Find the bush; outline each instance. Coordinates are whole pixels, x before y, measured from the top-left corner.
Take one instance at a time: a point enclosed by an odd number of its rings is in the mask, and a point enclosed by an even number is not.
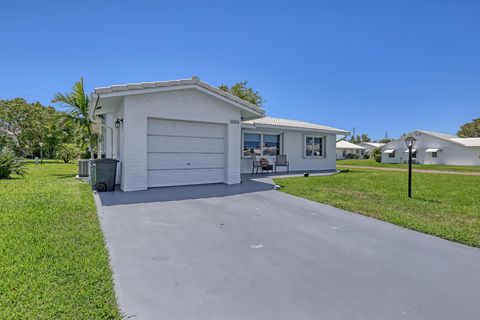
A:
[[[381,163],[381,155],[377,154],[375,156],[375,161],[379,163]]]
[[[59,149],[59,157],[66,163],[75,158],[79,156],[79,151],[78,147],[74,144],[62,144]]]
[[[346,153],[345,159],[358,159],[361,157],[357,154],[348,153],[347,155]]]
[[[370,159],[370,155],[368,154],[364,154],[363,157],[363,159]]]
[[[26,175],[26,170],[25,163],[21,159],[17,158],[13,152],[7,150],[1,151],[0,149],[0,179],[8,179],[14,174],[21,176]]]

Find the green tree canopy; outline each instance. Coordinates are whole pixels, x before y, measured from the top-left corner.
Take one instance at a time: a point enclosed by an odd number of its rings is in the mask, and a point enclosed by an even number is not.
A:
[[[459,131],[457,132],[457,136],[466,138],[468,137],[475,138],[480,137],[480,118],[477,118],[472,120],[472,122],[467,123],[461,126]]]
[[[225,84],[219,85],[219,89],[223,91],[228,92],[242,99],[262,108],[265,101],[262,97],[259,92],[247,86],[248,81],[242,81],[235,84],[229,87],[229,86]]]
[[[38,155],[40,148],[40,144],[44,145],[44,149],[52,157],[53,157],[59,144],[66,142],[72,139],[72,135],[69,131],[65,131],[65,114],[49,106],[44,106],[38,102],[30,103],[22,98],[15,98],[10,100],[0,100],[0,149],[6,147],[14,151],[16,155],[24,157],[34,155]]]

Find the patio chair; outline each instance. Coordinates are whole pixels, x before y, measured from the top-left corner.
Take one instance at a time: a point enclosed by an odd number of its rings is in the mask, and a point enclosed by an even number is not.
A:
[[[258,168],[262,168],[262,166],[258,160],[257,159],[255,154],[252,149],[252,151],[250,151],[252,162],[252,173],[253,175],[256,168],[256,172],[258,175]]]
[[[287,173],[289,173],[289,162],[286,155],[278,155],[276,156],[275,167],[275,174],[277,171],[277,167],[286,167],[287,169]]]

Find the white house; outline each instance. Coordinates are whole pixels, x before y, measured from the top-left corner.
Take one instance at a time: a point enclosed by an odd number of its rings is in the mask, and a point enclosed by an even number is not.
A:
[[[469,166],[480,166],[480,138],[460,138],[456,136],[445,134],[421,130],[416,130],[400,138],[382,146],[382,162],[389,163],[404,163],[408,162],[408,150],[405,144],[405,138],[409,136],[414,136],[416,140],[413,150],[412,158],[415,163],[426,164],[464,165]]]
[[[373,152],[373,150],[380,148],[384,145],[384,143],[370,142],[363,142],[359,145],[365,148],[365,154],[369,154]]]
[[[336,143],[336,159],[340,160],[341,159],[345,159],[349,154],[361,156],[365,151],[366,150],[364,147],[348,142],[344,140],[341,140]]]
[[[264,157],[273,162],[277,154],[287,155],[291,170],[335,170],[335,139],[337,134],[348,134],[344,130],[298,121],[265,117],[264,110],[239,98],[201,81],[197,76],[190,79],[156,82],[148,82],[96,88],[92,94],[90,113],[102,126],[101,155],[120,160],[117,180],[124,191],[142,190],[152,187],[212,183],[235,184],[241,182],[241,173],[248,173],[252,171],[252,161],[249,150],[253,149],[258,158]]]

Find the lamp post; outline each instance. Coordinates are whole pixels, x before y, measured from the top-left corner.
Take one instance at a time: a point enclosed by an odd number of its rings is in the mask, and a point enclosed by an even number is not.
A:
[[[412,174],[412,150],[416,140],[414,137],[410,136],[405,139],[405,142],[409,152],[408,171],[408,197],[411,198],[411,194]]]
[[[41,142],[39,143],[40,149],[40,163],[43,163],[43,148],[44,144]]]

